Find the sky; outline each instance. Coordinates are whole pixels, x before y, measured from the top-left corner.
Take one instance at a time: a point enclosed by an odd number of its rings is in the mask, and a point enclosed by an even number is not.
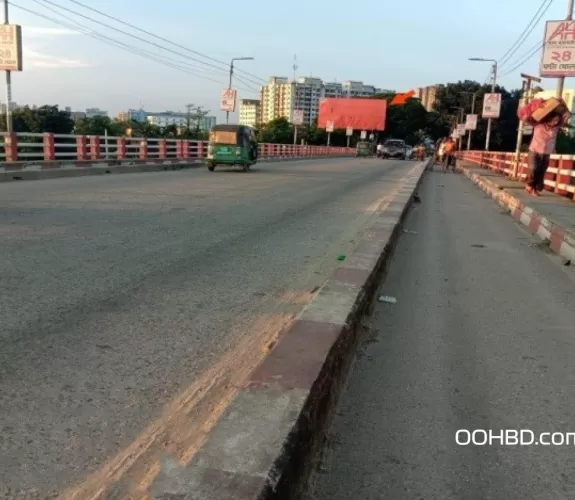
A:
[[[542,40],[545,20],[564,19],[567,0],[436,0],[406,0],[390,2],[363,0],[357,9],[348,0],[293,0],[283,3],[260,0],[221,0],[206,2],[183,0],[77,0],[82,3],[168,40],[185,48],[177,47],[106,18],[70,0],[10,0],[10,22],[23,25],[24,71],[13,74],[13,100],[19,104],[53,104],[78,110],[94,107],[108,110],[112,116],[122,110],[143,106],[147,111],[184,110],[187,104],[202,106],[220,119],[223,115],[218,109],[221,90],[227,87],[227,66],[232,57],[251,57],[255,59],[236,62],[238,68],[251,74],[238,73],[234,82],[239,98],[257,98],[259,85],[271,76],[293,77],[294,54],[297,58],[297,76],[314,76],[329,81],[359,80],[380,88],[406,91],[423,86],[469,79],[484,82],[488,76],[490,63],[468,61],[469,56],[501,60],[498,83],[509,89],[521,87],[520,71],[538,75],[539,51],[532,52]],[[501,59],[521,35],[542,3],[551,5],[533,30],[510,58]],[[91,31],[124,45],[120,48],[73,30],[79,23],[84,31]],[[136,39],[99,24],[104,23],[142,38]],[[549,89],[555,86],[555,80],[547,78],[542,86]],[[130,50],[147,51],[146,58],[125,50],[127,45]],[[92,18],[95,22],[58,8],[59,6]],[[35,13],[67,24],[62,26]],[[148,45],[147,40],[160,46]],[[205,55],[208,59],[186,49]]]

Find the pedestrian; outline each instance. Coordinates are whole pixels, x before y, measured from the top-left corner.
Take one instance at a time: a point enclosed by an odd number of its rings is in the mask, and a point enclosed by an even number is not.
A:
[[[443,143],[443,149],[444,151],[443,155],[442,168],[442,172],[444,172],[451,166],[454,172],[455,170],[455,154],[457,150],[457,146],[454,139],[451,137],[447,137]]]
[[[533,99],[531,102],[519,108],[517,114],[519,119],[529,125],[533,126],[533,132],[528,152],[528,163],[529,167],[527,183],[525,190],[528,194],[538,197],[544,188],[545,175],[549,165],[550,155],[554,152],[558,135],[561,128],[565,127],[569,122],[571,115],[562,99],[558,100],[559,105],[540,120],[536,121],[532,116],[535,111],[540,110],[548,104],[548,101],[543,99]]]
[[[380,143],[378,143],[377,146],[376,154],[377,158],[381,158],[382,154],[383,145]]]

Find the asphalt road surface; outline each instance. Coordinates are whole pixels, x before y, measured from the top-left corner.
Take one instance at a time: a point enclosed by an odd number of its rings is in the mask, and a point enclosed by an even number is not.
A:
[[[40,498],[58,492],[72,498],[87,498],[104,488],[145,487],[153,477],[155,461],[161,453],[182,461],[190,457],[249,371],[268,351],[278,331],[295,316],[337,263],[338,255],[350,252],[358,235],[409,168],[410,162],[342,158],[262,164],[249,173],[199,170],[52,180],[0,184],[0,343],[0,497]]]
[[[496,438],[502,430],[531,430],[538,442],[540,432],[575,433],[575,273],[543,248],[483,193],[458,174],[428,174],[419,193],[423,202],[411,211],[402,236],[381,293],[397,298],[397,304],[378,303],[329,435],[329,444],[309,497],[315,500],[476,500],[575,499],[575,435],[565,446],[506,446],[494,438],[491,445],[457,445],[455,440],[456,430],[491,430]],[[476,442],[483,443],[484,435],[478,432]],[[524,433],[526,443],[531,442],[531,434]]]

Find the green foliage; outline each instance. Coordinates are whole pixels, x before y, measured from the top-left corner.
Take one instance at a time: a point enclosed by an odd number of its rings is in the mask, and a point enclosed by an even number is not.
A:
[[[59,109],[58,106],[45,105],[37,108],[32,108],[27,106],[13,110],[13,127],[15,132],[26,132],[37,133],[50,132],[60,134],[67,134],[72,130],[73,122],[68,112]],[[0,119],[0,128],[6,131],[6,118],[3,113]]]
[[[163,137],[170,138],[207,139],[207,132],[200,131],[201,121],[209,112],[197,106],[190,116],[191,130],[179,130],[174,124],[162,128],[146,123],[140,123],[135,121],[123,122],[104,116],[85,118],[74,121],[67,111],[61,110],[56,106],[47,105],[36,108],[24,107],[13,110],[13,124],[15,132],[43,133],[89,135],[125,136],[130,132],[132,137]],[[6,130],[6,120],[5,115],[0,115],[0,129]]]

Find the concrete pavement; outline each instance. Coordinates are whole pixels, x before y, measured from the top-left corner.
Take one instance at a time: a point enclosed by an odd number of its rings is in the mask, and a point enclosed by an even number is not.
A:
[[[129,176],[72,178],[0,185],[0,250],[3,255],[0,312],[2,320],[0,362],[0,494],[26,497],[60,493],[69,498],[85,498],[104,489],[130,484],[150,484],[159,457],[166,453],[184,462],[192,457],[243,381],[269,351],[279,332],[295,317],[337,264],[337,256],[351,252],[362,229],[368,224],[409,163],[351,159],[328,159],[259,166],[253,173],[197,170]]]
[[[405,224],[406,231],[399,243],[381,293],[397,298],[397,304],[378,303],[371,321],[366,324],[366,335],[327,441],[328,445],[308,497],[313,500],[384,499],[405,500],[522,499],[570,499],[575,497],[573,438],[570,445],[550,446],[456,445],[455,434],[458,429],[516,429],[529,429],[535,432],[575,432],[572,416],[575,412],[575,285],[575,274],[487,196],[461,175],[429,173],[420,190],[422,203],[413,209]]]

